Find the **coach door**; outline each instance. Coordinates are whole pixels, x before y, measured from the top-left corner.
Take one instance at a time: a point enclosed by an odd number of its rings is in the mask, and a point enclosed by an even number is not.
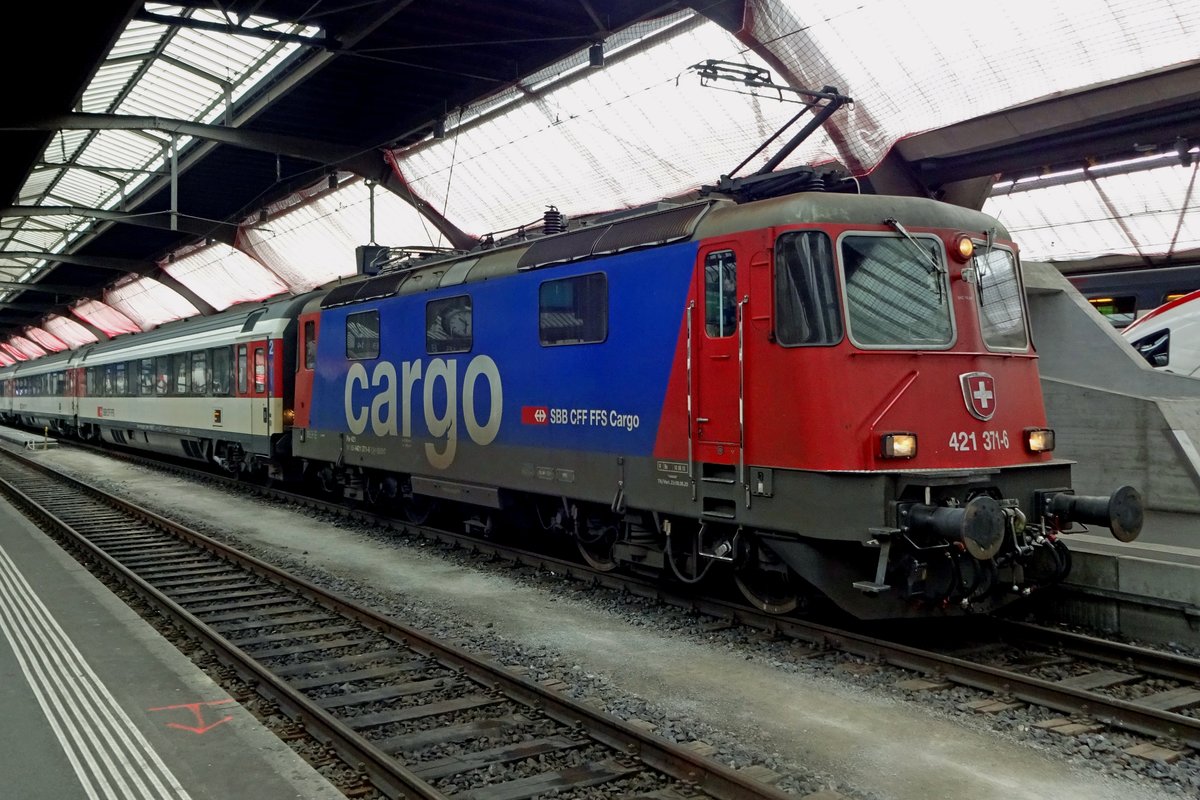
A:
[[[270,380],[268,365],[268,345],[266,341],[250,342],[249,349],[250,373],[250,394],[253,399],[252,432],[257,436],[268,436],[271,430],[270,407]]]
[[[739,248],[733,241],[706,246],[701,249],[698,258],[695,291],[689,325],[693,361],[692,368],[693,440],[696,444],[695,459],[700,462],[737,463],[742,438],[741,398],[742,366],[740,311],[745,292],[739,277]]]

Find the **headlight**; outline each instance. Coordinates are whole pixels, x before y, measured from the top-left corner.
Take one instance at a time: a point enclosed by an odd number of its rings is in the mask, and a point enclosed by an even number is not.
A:
[[[914,458],[917,453],[917,438],[915,434],[907,433],[894,433],[881,436],[881,455],[886,458]]]
[[[1052,429],[1032,428],[1025,430],[1025,440],[1027,449],[1031,452],[1037,453],[1053,451],[1055,447],[1055,434]]]

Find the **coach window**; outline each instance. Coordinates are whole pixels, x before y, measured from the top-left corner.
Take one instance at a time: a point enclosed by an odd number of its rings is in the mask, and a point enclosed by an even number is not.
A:
[[[348,359],[355,360],[371,359],[379,357],[380,341],[379,316],[378,310],[347,315],[346,321],[346,355]]]
[[[207,351],[196,351],[191,354],[191,385],[190,390],[192,394],[202,396],[208,394],[208,366]]]
[[[237,392],[243,395],[247,393],[248,387],[248,374],[247,345],[239,345],[237,348]]]
[[[316,365],[316,324],[314,320],[309,320],[304,323],[304,363],[305,369],[313,370]]]
[[[427,302],[426,308],[426,345],[428,354],[469,352],[473,345],[473,326],[471,298],[466,295]]]
[[[831,241],[826,234],[815,230],[782,234],[777,241],[775,251],[775,339],[784,346],[831,345],[841,341],[843,332],[839,307]]]
[[[863,347],[943,349],[949,346],[953,339],[948,288],[940,241],[923,236],[846,235],[840,242],[849,330],[852,341]]]
[[[190,358],[188,353],[180,353],[172,356],[173,379],[171,393],[177,395],[187,395],[190,382],[189,380]]]
[[[260,346],[254,347],[254,392],[260,394],[266,391],[266,366],[265,349]]]
[[[733,251],[726,250],[709,253],[705,258],[705,325],[708,336],[715,338],[730,336],[736,331],[737,316],[736,261]]]
[[[112,365],[114,377],[113,384],[113,390],[116,396],[126,396],[128,387],[126,377],[127,370],[125,362]]]
[[[539,288],[539,339],[544,346],[603,342],[607,336],[607,322],[608,312],[606,275],[601,272],[576,277],[544,282]]]
[[[140,360],[139,364],[138,381],[138,394],[142,396],[153,396],[155,383],[154,376],[154,359],[150,358]]]
[[[210,353],[211,363],[211,374],[212,394],[216,396],[229,396],[232,379],[231,347],[220,347],[212,349]]]
[[[976,267],[977,295],[980,310],[981,326],[984,342],[989,349],[1017,350],[1024,351],[1028,345],[1028,340],[1021,287],[1018,280],[1016,261],[1013,252],[1000,248],[977,248],[974,262]]]
[[[155,395],[166,395],[169,391],[171,375],[170,358],[167,356],[159,356],[155,358]]]

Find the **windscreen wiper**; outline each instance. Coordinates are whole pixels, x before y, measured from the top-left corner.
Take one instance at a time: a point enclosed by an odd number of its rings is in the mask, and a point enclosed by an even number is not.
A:
[[[935,283],[939,304],[942,299],[942,278],[944,271],[932,252],[926,252],[921,245],[896,218],[885,218],[883,222],[894,229],[912,244],[922,255],[924,260],[928,260],[927,271],[936,278]]]

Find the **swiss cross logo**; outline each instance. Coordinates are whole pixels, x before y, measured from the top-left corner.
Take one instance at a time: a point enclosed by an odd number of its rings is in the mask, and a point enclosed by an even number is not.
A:
[[[983,421],[989,421],[993,416],[997,405],[994,379],[990,374],[982,372],[971,372],[959,375],[965,403],[968,411],[976,418]]]
[[[522,424],[533,425],[546,425],[549,421],[549,411],[547,407],[542,407],[522,406]]]

